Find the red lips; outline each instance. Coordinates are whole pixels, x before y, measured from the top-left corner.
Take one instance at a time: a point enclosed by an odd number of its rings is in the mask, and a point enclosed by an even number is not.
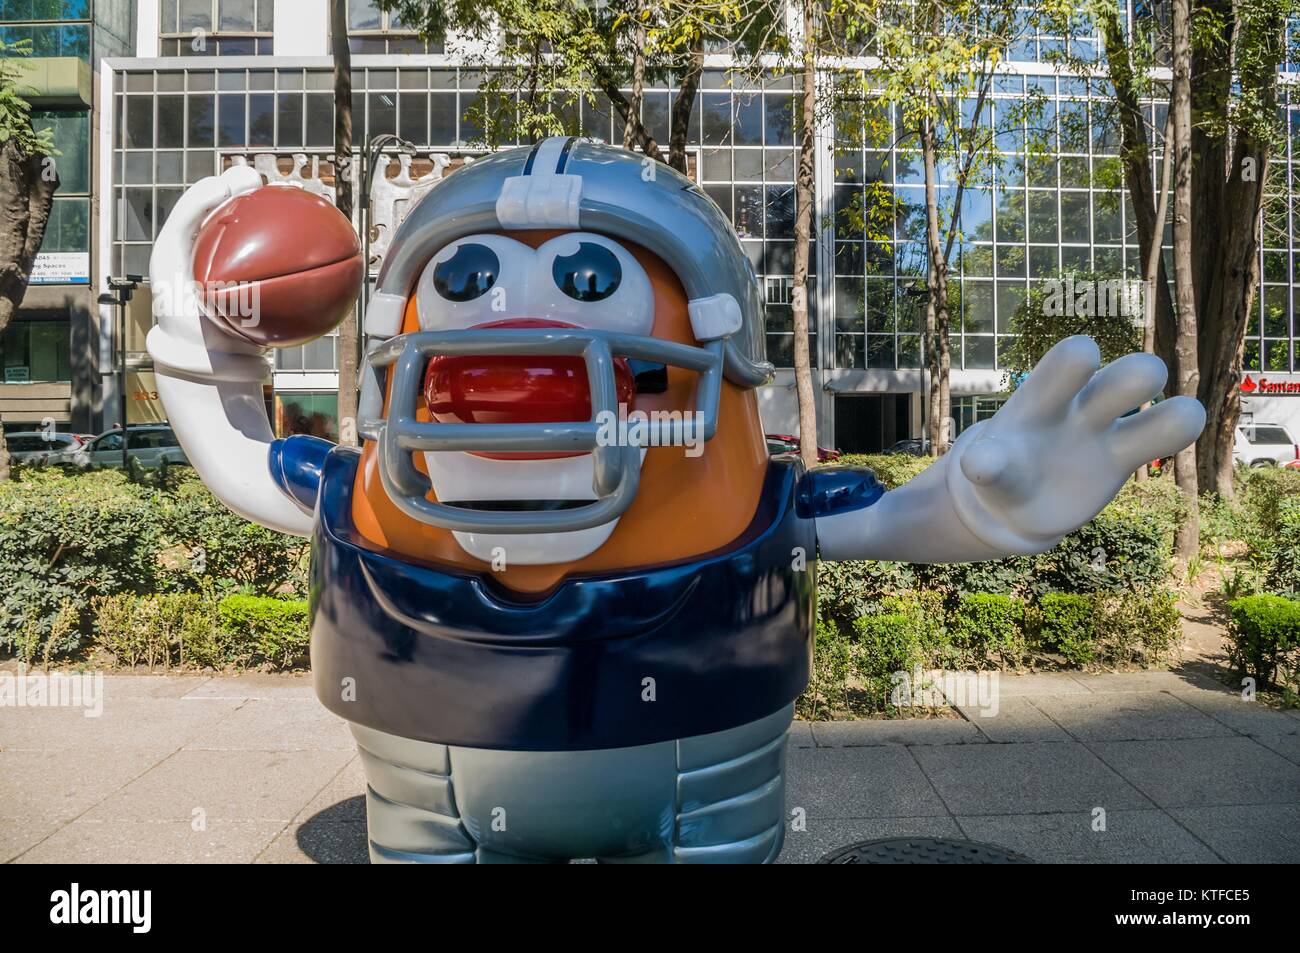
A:
[[[424,396],[433,420],[446,423],[549,423],[585,421],[591,418],[590,388],[585,362],[581,356],[476,356],[432,357],[425,373]],[[636,390],[633,375],[625,358],[614,358],[617,400],[631,407]],[[576,325],[545,319],[510,319],[476,326],[480,328],[564,328]],[[509,452],[476,454],[495,459],[545,459],[582,455],[578,453]]]

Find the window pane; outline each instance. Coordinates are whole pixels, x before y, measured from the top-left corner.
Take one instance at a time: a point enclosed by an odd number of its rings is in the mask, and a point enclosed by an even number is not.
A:
[[[349,30],[378,30],[381,26],[381,17],[377,4],[370,0],[348,0]]]
[[[211,18],[211,5],[210,0],[180,0],[179,31],[184,32],[189,32],[197,30],[211,31],[212,27]]]
[[[218,146],[245,146],[245,101],[242,95],[223,95],[218,97],[219,107]]]
[[[277,146],[299,146],[303,144],[303,121],[304,115],[303,96],[299,93],[280,93],[277,98],[278,106],[279,123],[276,142]]]
[[[244,32],[252,32],[254,25],[254,5],[253,0],[218,0],[219,29],[223,31]]]

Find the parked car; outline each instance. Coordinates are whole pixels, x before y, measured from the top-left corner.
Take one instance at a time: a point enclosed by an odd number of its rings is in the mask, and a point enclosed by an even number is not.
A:
[[[189,463],[171,428],[165,424],[130,425],[128,455],[146,469],[156,468],[165,460],[168,465],[185,464]],[[84,466],[120,467],[123,463],[122,429],[116,427],[97,436],[86,445],[72,452],[58,462]]]
[[[40,466],[60,462],[62,458],[83,446],[85,441],[80,435],[68,433],[36,431],[20,431],[5,434],[5,440],[12,461],[17,463]]]
[[[925,438],[917,437],[898,441],[885,450],[885,454],[924,456],[929,453],[929,441]]]
[[[1300,447],[1283,425],[1270,423],[1250,423],[1237,425],[1234,446],[1234,461],[1254,467],[1284,465],[1300,459]]]
[[[797,436],[782,434],[765,434],[770,455],[776,455],[788,453],[798,454],[800,450],[800,442]],[[841,455],[839,451],[818,446],[818,462],[830,462],[839,459]]]

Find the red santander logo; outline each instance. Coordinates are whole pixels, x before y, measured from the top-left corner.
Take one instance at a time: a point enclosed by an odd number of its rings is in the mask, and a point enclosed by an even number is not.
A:
[[[1257,382],[1250,375],[1246,375],[1239,385],[1239,392],[1244,395],[1267,396],[1300,396],[1300,381],[1271,381],[1262,375]]]

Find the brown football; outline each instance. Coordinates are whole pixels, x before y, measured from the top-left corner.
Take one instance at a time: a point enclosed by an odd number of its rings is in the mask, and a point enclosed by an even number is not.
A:
[[[312,341],[336,327],[354,307],[361,287],[363,271],[362,255],[357,235],[340,211],[321,197],[293,186],[267,186],[239,195],[214,211],[200,228],[195,246],[193,273],[200,286],[206,312],[234,334],[261,346],[287,347]]]

